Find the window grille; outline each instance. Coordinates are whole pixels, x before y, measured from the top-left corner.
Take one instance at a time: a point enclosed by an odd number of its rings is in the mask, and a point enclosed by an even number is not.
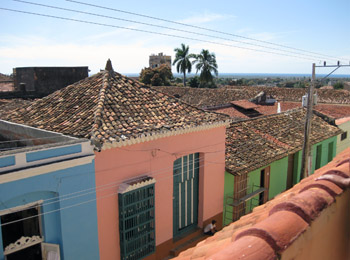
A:
[[[134,180],[121,186],[125,188],[124,191],[119,191],[118,197],[119,205],[119,222],[120,242],[121,260],[135,260],[142,259],[155,251],[155,218],[154,179],[148,177],[144,177],[138,180]]]

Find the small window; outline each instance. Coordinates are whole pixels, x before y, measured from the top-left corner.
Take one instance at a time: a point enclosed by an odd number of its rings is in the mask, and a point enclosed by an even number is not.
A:
[[[154,179],[146,176],[142,176],[144,177],[124,183],[120,186],[118,197],[119,205],[119,224],[120,242],[121,260],[135,260],[142,259],[155,251],[155,218]]]
[[[8,260],[17,259],[42,259],[41,248],[41,244],[40,244],[43,240],[41,233],[40,206],[34,206],[21,210],[16,210],[12,213],[6,214],[1,216],[0,218],[2,226],[1,230],[3,245],[4,254]]]
[[[345,132],[341,134],[341,141],[345,140],[347,137],[347,132]]]

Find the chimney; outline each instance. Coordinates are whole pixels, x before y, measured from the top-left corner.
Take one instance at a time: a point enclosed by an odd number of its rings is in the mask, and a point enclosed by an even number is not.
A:
[[[279,102],[277,104],[277,113],[281,113],[281,106]]]
[[[113,69],[112,64],[110,59],[108,59],[106,65],[105,70],[109,71],[113,71]]]

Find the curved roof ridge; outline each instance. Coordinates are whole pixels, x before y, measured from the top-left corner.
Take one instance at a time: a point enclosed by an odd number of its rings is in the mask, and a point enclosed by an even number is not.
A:
[[[102,124],[102,116],[104,104],[105,97],[105,93],[107,88],[110,87],[109,82],[109,80],[113,72],[113,70],[109,71],[106,70],[99,72],[104,74],[103,75],[102,86],[99,92],[97,104],[96,109],[94,112],[94,122],[92,126],[91,132],[91,136],[93,139],[97,137],[96,132]]]

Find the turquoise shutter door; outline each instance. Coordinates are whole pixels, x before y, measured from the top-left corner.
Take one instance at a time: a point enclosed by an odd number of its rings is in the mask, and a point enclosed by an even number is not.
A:
[[[173,226],[174,237],[175,237],[197,226],[198,210],[198,190],[199,168],[199,153],[184,156],[178,159],[174,162],[173,175]]]

